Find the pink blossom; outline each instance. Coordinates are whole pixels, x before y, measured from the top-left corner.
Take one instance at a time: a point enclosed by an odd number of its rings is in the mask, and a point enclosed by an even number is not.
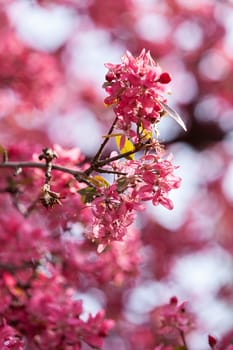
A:
[[[133,211],[134,206],[132,202],[123,194],[118,193],[117,186],[114,184],[107,188],[100,190],[100,196],[93,200],[91,205],[93,214],[93,222],[92,227],[87,235],[91,239],[98,242],[99,246],[99,251],[102,251],[107,243],[108,245],[112,240],[121,241],[126,234],[129,225],[131,225],[134,219],[135,215]]]
[[[142,127],[147,130],[151,130],[153,124],[157,123],[160,119],[163,109],[159,101],[166,102],[166,100],[163,96],[163,93],[167,91],[165,85],[170,82],[171,78],[168,72],[162,72],[161,68],[152,58],[149,51],[144,49],[136,59],[128,50],[122,58],[122,64],[106,64],[105,66],[109,69],[106,75],[106,81],[104,84],[105,89],[109,96],[105,100],[105,105],[114,105],[114,111],[118,119],[117,123],[117,127],[128,132],[131,128],[132,122]]]
[[[7,324],[5,320],[3,318],[2,323],[2,325],[0,327],[0,346],[1,350],[24,350],[25,348],[25,339],[24,341],[23,336],[20,335],[17,330]]]
[[[165,335],[169,335],[174,334],[178,336],[181,332],[185,334],[189,332],[193,329],[195,324],[194,316],[192,312],[187,309],[187,304],[185,301],[178,305],[178,300],[176,297],[172,297],[169,304],[162,305],[156,308],[152,311],[152,316],[155,326],[159,333]]]

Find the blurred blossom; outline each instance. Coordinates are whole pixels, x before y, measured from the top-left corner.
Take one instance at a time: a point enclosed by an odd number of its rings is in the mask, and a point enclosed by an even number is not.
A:
[[[176,0],[177,4],[178,3],[185,8],[187,8],[191,10],[195,10],[205,6],[211,5],[215,3],[215,0],[196,0],[195,2],[193,1],[180,0]]]
[[[195,50],[199,48],[202,43],[203,39],[203,33],[202,29],[198,23],[193,22],[195,21],[189,21],[187,20],[180,23],[177,27],[174,34],[174,39],[179,47],[181,49],[189,51],[190,50]]]
[[[229,70],[230,67],[228,62],[221,53],[216,50],[208,50],[201,59],[199,65],[199,69],[202,76],[206,78],[214,81],[223,79],[227,74]]]
[[[68,8],[64,6],[52,6],[48,8],[44,8],[34,3],[34,4],[27,1],[20,1],[12,4],[9,13],[19,35],[27,44],[33,48],[51,52],[54,51],[64,44],[72,33],[74,29],[76,18],[74,17],[74,13]],[[24,19],[22,22],[22,16]]]
[[[54,116],[50,121],[48,127],[48,133],[52,143],[59,143],[64,146],[73,147],[80,147],[81,149],[85,149],[86,154],[93,154],[101,140],[101,131],[100,126],[97,122],[93,114],[88,110],[82,107],[80,107],[78,112],[70,112],[69,115],[63,116]]]
[[[195,98],[198,93],[198,85],[196,79],[196,78],[193,73],[186,71],[181,71],[175,76],[174,81],[174,83],[176,87],[176,88],[173,94],[173,98],[175,99],[177,103],[189,103]]]
[[[139,35],[140,35],[145,39],[154,42],[161,42],[167,38],[170,32],[170,28],[169,23],[165,17],[161,15],[154,13],[149,13],[147,14],[142,15],[144,16],[140,16],[137,22],[136,27],[137,30]]]
[[[217,122],[217,123],[221,121],[222,117],[222,111],[223,113],[226,107],[227,109],[228,103],[221,96],[208,94],[200,100],[200,102],[196,105],[195,112],[195,116],[198,120],[203,121],[208,121],[213,120]]]
[[[233,203],[233,161],[231,161],[230,163],[229,161],[228,167],[225,172],[224,177],[222,182],[222,186],[224,193],[224,194],[228,200],[232,203]]]
[[[74,38],[73,45],[70,52],[71,58],[71,63],[68,69],[70,70],[70,74],[74,74],[79,79],[83,77],[83,73],[85,72],[85,79],[91,82],[96,85],[96,89],[101,93],[101,88],[103,77],[106,73],[106,69],[103,64],[103,62],[112,61],[110,62],[118,61],[124,50],[119,44],[115,44],[111,42],[110,35],[106,31],[99,29],[95,29],[91,27],[82,32],[77,34],[78,35]],[[94,60],[95,64],[92,64]],[[95,67],[98,66],[98,69]]]

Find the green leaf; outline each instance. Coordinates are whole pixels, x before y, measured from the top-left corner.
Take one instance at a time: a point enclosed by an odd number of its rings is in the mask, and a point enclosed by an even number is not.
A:
[[[134,151],[135,149],[134,144],[124,135],[116,135],[115,138],[116,144],[121,154],[123,154],[127,152]],[[132,154],[125,157],[128,159],[134,159],[134,154]]]
[[[85,205],[85,203],[89,203],[93,201],[97,194],[97,192],[96,188],[89,186],[91,187],[88,187],[81,189],[77,191],[81,196],[82,201]]]

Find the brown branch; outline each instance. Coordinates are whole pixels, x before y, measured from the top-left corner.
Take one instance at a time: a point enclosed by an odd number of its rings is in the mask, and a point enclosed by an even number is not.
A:
[[[55,170],[72,175],[77,181],[86,183],[86,184],[90,185],[87,177],[94,171],[105,173],[112,172],[109,170],[100,169],[102,168],[102,166],[109,164],[114,161],[120,159],[125,158],[138,152],[148,147],[148,145],[140,143],[136,145],[134,149],[123,153],[113,157],[100,160],[93,160],[96,158],[97,154],[101,155],[101,152],[97,152],[96,156],[94,158],[91,162],[91,165],[84,171],[80,171],[63,166],[52,164],[50,170]],[[36,162],[28,161],[8,161],[0,163],[0,168],[11,168],[16,170],[16,173],[19,169],[26,168],[36,168],[41,169],[46,171],[49,166],[45,163]],[[106,143],[107,142],[103,142],[103,147],[99,148],[102,149]]]
[[[127,175],[127,173],[115,171],[114,170],[110,170],[99,168],[98,168],[94,170],[98,171],[96,172],[109,174],[120,175]]]
[[[47,166],[46,164],[38,162],[22,161],[23,162],[7,161],[9,162],[0,163],[0,168],[11,168],[15,169],[24,168],[34,168],[45,169],[46,171]],[[84,172],[83,172],[73,169],[72,169],[62,166],[52,164],[52,170],[55,170],[70,174],[74,176],[75,177],[84,175]]]
[[[110,163],[113,161],[118,160],[122,158],[125,158],[138,152],[146,147],[146,145],[144,144],[137,144],[133,150],[125,152],[116,156],[110,158],[106,158],[97,162],[96,162],[95,166],[98,170],[98,168]],[[89,170],[88,168],[87,171]]]

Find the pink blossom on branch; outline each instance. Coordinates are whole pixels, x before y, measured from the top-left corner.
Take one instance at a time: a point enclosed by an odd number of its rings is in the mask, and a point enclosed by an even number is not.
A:
[[[117,127],[122,130],[129,131],[133,122],[134,123],[151,132],[153,125],[159,121],[164,108],[158,101],[167,102],[163,95],[167,90],[166,84],[168,84],[171,80],[170,74],[162,71],[161,67],[152,59],[150,52],[143,49],[139,56],[135,58],[128,50],[122,58],[122,64],[106,64],[106,67],[109,69],[106,75],[106,81],[104,85],[106,91],[109,95],[105,100],[105,105],[114,105],[114,111],[118,119],[117,123]]]
[[[92,227],[88,235],[89,238],[98,242],[100,251],[108,244],[114,241],[121,241],[127,234],[128,227],[132,224],[135,218],[136,212],[143,209],[143,203],[146,201],[152,201],[152,204],[156,206],[160,204],[169,209],[173,209],[173,204],[169,197],[169,192],[173,189],[177,189],[180,185],[181,179],[173,173],[176,168],[171,162],[172,158],[170,155],[166,160],[155,154],[147,154],[136,160],[117,161],[105,168],[127,174],[117,176],[114,183],[108,187],[101,187],[98,192],[97,197],[93,200],[91,204],[93,216]]]
[[[183,349],[188,349],[186,338],[187,334],[191,332],[196,326],[196,320],[194,314],[189,310],[187,302],[183,302],[178,305],[178,300],[176,296],[171,298],[169,303],[156,307],[151,313],[151,319],[154,327],[161,341],[159,345],[153,350],[170,350],[170,346],[166,347],[165,344],[181,347]]]

